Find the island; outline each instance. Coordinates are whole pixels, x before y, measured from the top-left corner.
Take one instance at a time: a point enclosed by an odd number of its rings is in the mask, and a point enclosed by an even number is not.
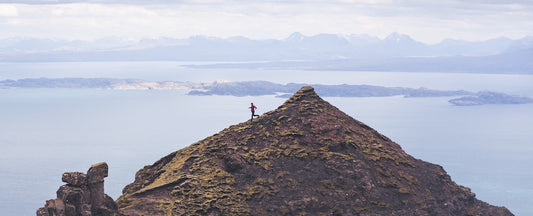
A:
[[[433,90],[426,88],[421,88],[389,87],[369,85],[350,85],[346,84],[336,85],[331,85],[313,84],[317,92],[326,97],[385,97],[402,95],[406,97],[431,97],[454,96],[471,95],[475,93],[462,90],[452,91]],[[290,92],[298,91],[301,87],[311,85],[306,83],[290,83],[285,85],[264,81],[245,81],[243,82],[220,82],[205,86],[201,89],[196,90],[192,90],[187,94],[192,95],[221,95],[244,96],[277,95],[277,97],[283,97],[287,98],[291,95]]]
[[[304,86],[308,86],[311,84],[303,83],[294,83],[282,84],[265,81],[244,81],[240,82],[218,81],[197,83],[193,82],[171,81],[150,81],[138,79],[94,78],[27,78],[16,80],[4,80],[0,81],[0,89],[13,88],[89,88],[123,90],[171,90],[175,89],[188,90],[188,95],[195,96],[225,95],[232,96],[251,96],[274,95],[277,97],[287,98],[294,92]],[[315,88],[316,92],[325,97],[388,97],[393,96],[416,97],[459,97],[449,100],[450,103],[459,106],[465,106],[491,104],[518,104],[533,103],[533,99],[526,97],[510,95],[504,93],[485,91],[477,93],[463,90],[437,90],[425,88],[390,87],[370,85],[350,85],[346,84],[334,85],[312,84]]]
[[[481,105],[488,104],[521,104],[532,103],[533,99],[526,97],[515,96],[494,92],[484,91],[476,94],[453,99],[448,101],[454,105],[463,106]]]
[[[87,88],[110,89],[140,89],[144,90],[159,89],[163,90],[166,89],[188,89],[201,88],[205,85],[209,85],[209,83],[196,83],[188,82],[166,81],[150,81],[139,79],[127,79],[105,78],[24,78],[26,79],[12,80],[4,80],[0,81],[0,89],[3,88]]]

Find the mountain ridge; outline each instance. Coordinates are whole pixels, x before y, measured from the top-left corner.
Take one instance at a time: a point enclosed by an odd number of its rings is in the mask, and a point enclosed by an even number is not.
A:
[[[123,194],[117,201],[122,215],[195,215],[262,215],[266,214],[289,215],[303,214],[358,215],[513,215],[504,207],[495,207],[476,199],[474,194],[469,189],[454,183],[442,167],[414,158],[403,151],[400,146],[385,136],[344,113],[318,96],[312,87],[307,86],[302,88],[275,110],[266,113],[254,120],[230,126],[222,131],[166,156],[150,166],[146,166],[137,173],[134,182],[124,188]]]
[[[446,39],[436,44],[427,44],[414,40],[410,36],[398,33],[393,33],[382,39],[374,36],[353,34],[349,35],[327,34],[320,34],[308,36],[298,33],[294,33],[284,39],[252,39],[240,36],[221,38],[205,36],[195,36],[184,39],[167,38],[151,39],[145,39],[138,41],[125,40],[118,38],[104,38],[92,41],[27,38],[12,38],[0,39],[0,61],[116,61],[123,60],[139,61],[158,60],[191,61],[268,61],[291,60],[325,60],[351,58],[379,58],[423,56],[427,57],[448,56],[483,56],[494,55],[524,49],[533,48],[533,37],[526,37],[518,39],[499,38],[483,41],[470,41]]]

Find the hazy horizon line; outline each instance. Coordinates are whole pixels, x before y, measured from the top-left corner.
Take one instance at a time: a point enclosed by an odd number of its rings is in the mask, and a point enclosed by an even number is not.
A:
[[[379,36],[366,33],[351,33],[347,34],[343,33],[330,33],[326,32],[314,34],[306,34],[296,31],[281,38],[272,37],[266,38],[251,37],[246,35],[220,36],[202,34],[193,35],[186,37],[159,36],[157,37],[143,37],[135,39],[121,36],[107,36],[90,39],[74,39],[66,37],[54,37],[22,36],[0,37],[0,40],[10,40],[14,39],[29,40],[41,40],[64,41],[73,42],[77,41],[86,42],[96,42],[96,41],[112,39],[119,40],[126,42],[141,42],[145,40],[162,40],[166,39],[177,40],[185,40],[197,38],[218,39],[227,40],[237,38],[242,38],[255,41],[266,41],[271,40],[284,41],[288,40],[295,35],[298,34],[306,38],[309,38],[324,35],[336,36],[349,40],[349,37],[358,36],[381,40],[385,40],[390,37],[395,36],[406,36],[410,39],[417,42],[428,45],[433,45],[442,43],[446,41],[480,42],[485,42],[493,40],[498,40],[502,39],[507,40],[520,40],[529,38],[533,38],[533,34],[515,38],[506,36],[495,37],[487,39],[473,40],[453,38],[444,38],[438,42],[430,43],[415,39],[416,37],[398,32],[393,32],[384,37]]]

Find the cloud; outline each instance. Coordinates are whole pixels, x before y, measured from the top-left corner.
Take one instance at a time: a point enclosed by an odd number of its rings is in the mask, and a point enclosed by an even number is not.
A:
[[[18,11],[16,7],[12,5],[0,5],[0,17],[13,17],[18,16]]]
[[[44,5],[51,4],[64,4],[79,3],[102,4],[136,4],[140,5],[155,4],[174,4],[179,3],[185,1],[162,0],[0,0],[0,3],[24,4]],[[196,2],[195,0],[190,2]],[[200,2],[202,1],[197,1]]]
[[[5,37],[21,36],[32,37],[56,37],[70,39],[93,39],[102,37],[115,36],[137,39],[145,37],[172,37],[183,38],[195,35],[204,35],[224,37],[239,35],[255,38],[284,38],[296,31],[309,35],[321,33],[368,34],[383,37],[393,32],[408,34],[418,40],[430,43],[438,42],[444,38],[479,40],[503,36],[515,38],[533,34],[533,4],[528,1],[514,1],[474,0],[470,1],[448,0],[434,1],[406,0],[294,0],[290,1],[270,0],[265,1],[251,0],[230,0],[226,1],[204,0],[146,0],[142,1],[138,0],[35,0],[5,1],[0,0],[0,36]]]

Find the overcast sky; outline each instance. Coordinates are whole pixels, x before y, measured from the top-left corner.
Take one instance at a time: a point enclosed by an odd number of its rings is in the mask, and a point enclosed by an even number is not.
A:
[[[28,0],[10,1],[0,0],[0,38],[23,36],[28,37],[90,40],[105,37],[118,37],[131,39],[168,37],[181,38],[197,35],[227,37],[240,35],[257,39],[275,38],[279,39],[288,37],[292,32],[299,32],[305,35],[312,35],[320,33],[349,34],[367,34],[382,38],[394,32],[410,35],[414,39],[428,43],[436,43],[445,38],[461,39],[475,41],[499,37],[520,38],[526,36],[533,36],[533,0],[294,0],[290,1],[272,0],[142,0]]]

